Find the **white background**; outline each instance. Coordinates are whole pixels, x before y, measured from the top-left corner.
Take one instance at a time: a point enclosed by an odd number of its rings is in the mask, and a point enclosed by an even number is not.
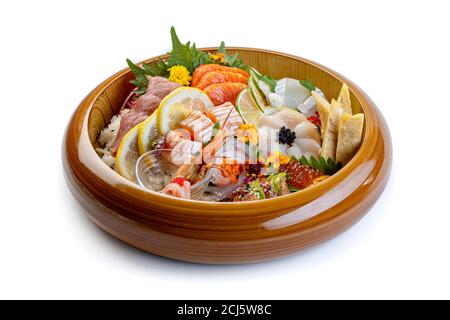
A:
[[[326,1],[175,1],[168,2],[98,1],[2,1],[0,5],[0,86],[1,90],[0,225],[0,298],[306,298],[450,298],[450,249],[449,171],[450,85],[449,8],[445,1]],[[182,41],[193,40],[200,46],[218,45],[222,39],[229,45],[267,48],[299,55],[321,63],[341,73],[358,84],[379,106],[390,126],[394,148],[394,163],[391,179],[383,195],[367,216],[355,226],[336,238],[293,257],[273,262],[243,266],[210,266],[182,263],[153,256],[128,247],[104,233],[88,220],[67,189],[63,178],[60,154],[63,132],[72,112],[87,93],[108,76],[123,68],[127,57],[137,61],[166,52],[170,47],[169,27],[175,25]]]

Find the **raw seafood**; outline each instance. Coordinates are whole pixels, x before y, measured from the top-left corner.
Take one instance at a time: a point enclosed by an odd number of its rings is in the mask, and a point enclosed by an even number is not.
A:
[[[198,89],[203,89],[209,85],[216,83],[231,82],[247,84],[249,78],[238,73],[231,72],[225,71],[213,71],[215,72],[210,72],[204,75],[199,82],[195,87],[200,88]]]
[[[194,72],[193,71],[191,86],[196,87],[198,83],[204,75],[210,72],[215,71],[224,71],[237,73],[247,77],[250,75],[246,71],[238,68],[233,68],[216,64],[203,64],[196,68]]]
[[[329,101],[326,96],[312,81],[289,78],[275,79],[247,65],[235,54],[229,56],[223,43],[217,52],[204,52],[189,43],[182,45],[172,29],[174,47],[167,59],[138,66],[126,60],[136,78],[131,81],[136,88],[126,96],[122,109],[102,131],[98,140],[100,146],[97,150],[105,162],[130,181],[138,183],[150,190],[183,199],[210,201],[247,201],[268,199],[287,195],[320,183],[334,174],[354,156],[361,144],[364,122],[364,114],[352,114],[351,96],[348,86],[344,83],[337,98]],[[118,148],[118,154],[114,162],[114,155]],[[139,168],[147,170],[144,175]]]
[[[139,123],[145,120],[159,105],[162,99],[172,91],[179,87],[178,83],[169,81],[165,78],[161,77],[148,77],[148,87],[146,93],[135,100],[130,107],[130,111],[123,116],[120,125],[115,141],[111,150],[111,154],[115,155],[119,147],[121,141],[125,134],[132,128]]]
[[[245,83],[223,82],[225,83],[212,84],[203,89],[208,95],[215,105],[220,105],[226,102],[231,102],[234,106],[237,97],[241,90],[247,87]]]

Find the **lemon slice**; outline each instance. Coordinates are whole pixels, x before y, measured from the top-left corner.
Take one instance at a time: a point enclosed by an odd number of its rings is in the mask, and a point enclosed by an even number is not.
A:
[[[178,128],[178,124],[187,117],[191,110],[205,111],[214,106],[208,95],[201,90],[196,88],[186,87],[180,87],[169,94],[162,100],[157,111],[157,128],[160,134],[165,135],[171,130]]]
[[[151,146],[153,142],[159,135],[156,127],[156,123],[157,113],[155,112],[150,116],[143,122],[139,128],[138,133],[138,147],[140,155],[146,152],[151,150]]]
[[[236,102],[236,106],[237,110],[246,124],[254,124],[256,125],[261,115],[263,114],[261,110],[255,105],[253,100],[250,96],[248,89],[243,89],[240,93],[237,98]]]
[[[138,142],[138,134],[139,128],[142,123],[140,123],[127,132],[123,138],[121,142],[116,156],[116,160],[115,164],[119,174],[131,181],[136,182],[135,167],[137,161],[139,157]]]

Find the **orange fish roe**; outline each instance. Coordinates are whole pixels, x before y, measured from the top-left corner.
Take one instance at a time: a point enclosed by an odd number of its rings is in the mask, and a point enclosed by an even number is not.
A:
[[[279,172],[286,172],[288,175],[287,183],[292,186],[298,189],[303,189],[313,183],[314,179],[318,178],[318,177],[322,176],[322,172],[311,167],[304,165],[300,164],[297,160],[292,160],[285,164],[281,164],[279,168]]]

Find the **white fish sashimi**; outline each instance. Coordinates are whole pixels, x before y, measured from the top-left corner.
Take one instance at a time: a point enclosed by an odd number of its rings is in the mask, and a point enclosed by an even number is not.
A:
[[[314,99],[313,96],[309,96],[304,102],[299,104],[297,107],[298,110],[308,118],[315,115],[316,110],[317,112],[317,107]],[[325,96],[323,92],[318,88],[316,87],[314,91],[316,93],[327,101],[328,101]]]
[[[307,88],[300,84],[299,80],[288,78],[284,78],[277,81],[275,89],[275,93],[283,99],[283,106],[295,109],[302,103],[311,95],[309,90]]]

